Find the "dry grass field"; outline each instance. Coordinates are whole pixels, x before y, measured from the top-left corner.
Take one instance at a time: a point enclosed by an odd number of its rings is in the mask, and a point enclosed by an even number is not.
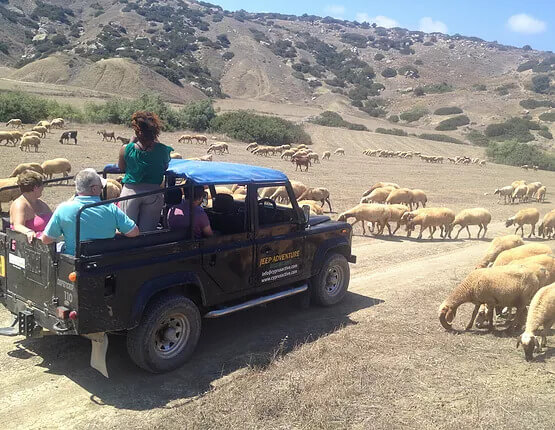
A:
[[[471,207],[486,207],[494,215],[486,240],[468,240],[463,232],[460,240],[416,240],[400,235],[393,237],[362,237],[361,227],[356,226],[353,252],[359,259],[351,268],[350,292],[341,306],[300,310],[293,300],[235,314],[222,320],[205,320],[199,348],[188,365],[167,375],[149,375],[130,364],[122,337],[112,336],[107,365],[112,376],[108,381],[88,366],[90,343],[82,338],[47,337],[40,339],[0,338],[1,401],[0,418],[6,428],[176,428],[405,428],[445,429],[489,427],[551,429],[555,420],[555,377],[554,336],[548,337],[548,350],[528,364],[521,350],[515,350],[516,337],[502,334],[500,326],[494,334],[475,329],[468,332],[446,333],[438,322],[437,309],[450,290],[471,271],[493,237],[514,231],[504,228],[504,220],[523,207],[536,206],[543,215],[553,208],[554,173],[489,164],[484,167],[424,163],[418,160],[368,158],[360,153],[366,148],[418,150],[431,155],[484,157],[482,148],[322,127],[308,126],[317,153],[343,146],[347,154],[313,166],[307,173],[296,172],[292,164],[274,157],[256,157],[245,151],[245,143],[230,142],[230,155],[215,156],[215,160],[257,164],[279,169],[310,186],[324,186],[330,190],[334,217],[357,203],[363,191],[380,179],[427,191],[430,206],[448,206],[456,211]],[[0,177],[7,177],[18,163],[65,157],[72,161],[73,173],[84,167],[100,168],[116,159],[120,143],[102,142],[95,130],[106,128],[128,138],[131,130],[124,127],[77,125],[79,145],[60,145],[57,131],[44,140],[39,153],[22,153],[18,148],[0,147]],[[517,179],[542,182],[548,189],[546,204],[500,205],[492,191]],[[176,143],[179,133],[164,133],[161,139],[187,158],[205,154],[207,146]],[[52,206],[73,194],[70,186],[48,186],[44,196]],[[460,331],[470,316],[470,306],[460,308],[454,323]],[[10,314],[1,309],[0,322],[6,326]]]

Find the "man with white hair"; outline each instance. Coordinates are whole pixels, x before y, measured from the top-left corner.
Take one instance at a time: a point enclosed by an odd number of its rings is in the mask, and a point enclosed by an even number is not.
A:
[[[50,244],[63,235],[65,240],[65,246],[62,252],[67,254],[74,255],[76,246],[76,227],[77,213],[81,207],[87,204],[99,202],[103,187],[105,186],[106,180],[97,174],[93,168],[81,170],[75,177],[76,195],[73,200],[62,203],[54,212],[40,239],[46,244]],[[117,231],[128,237],[133,237],[139,235],[139,230],[133,221],[114,204],[106,204],[86,209],[80,215],[80,237],[82,241],[97,239],[113,238]]]

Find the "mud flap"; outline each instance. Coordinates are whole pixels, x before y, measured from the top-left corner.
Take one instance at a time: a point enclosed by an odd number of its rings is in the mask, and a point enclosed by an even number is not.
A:
[[[91,340],[91,344],[92,348],[91,351],[90,366],[98,371],[107,378],[109,378],[106,363],[106,355],[108,348],[108,335],[104,332],[99,333],[95,333],[84,336]]]

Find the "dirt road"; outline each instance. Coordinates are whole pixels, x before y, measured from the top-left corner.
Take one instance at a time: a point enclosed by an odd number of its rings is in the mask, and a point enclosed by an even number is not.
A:
[[[437,304],[442,300],[445,290],[451,288],[468,273],[488,245],[487,241],[413,241],[400,238],[388,239],[355,238],[354,252],[358,258],[358,264],[352,267],[350,293],[342,305],[329,309],[313,308],[300,312],[292,301],[279,303],[237,314],[221,320],[205,321],[203,335],[198,350],[190,364],[179,370],[165,375],[151,375],[138,370],[128,359],[122,337],[112,336],[107,361],[112,378],[108,381],[88,366],[90,348],[88,340],[77,338],[47,337],[40,339],[0,338],[0,370],[3,376],[0,386],[0,420],[7,424],[6,428],[47,428],[92,426],[102,428],[120,426],[126,423],[135,427],[149,427],[153,425],[172,427],[167,419],[178,411],[184,413],[197,402],[206,401],[229,383],[241,381],[252,367],[264,366],[271,362],[276,350],[285,355],[296,345],[325,342],[327,335],[350,325],[367,322],[378,308],[386,309],[396,302],[405,302],[417,290],[434,305],[423,309],[419,317],[434,327],[434,332],[441,331],[436,320]],[[538,372],[555,371],[555,363],[552,358],[537,364]],[[501,224],[491,227],[492,236],[505,231]],[[4,309],[0,314],[3,325],[10,320]],[[466,312],[456,316],[460,326],[467,318]],[[514,345],[511,340],[511,360],[522,359],[513,353]],[[390,316],[392,321],[400,317],[394,307]],[[380,326],[369,326],[371,330],[380,331]]]

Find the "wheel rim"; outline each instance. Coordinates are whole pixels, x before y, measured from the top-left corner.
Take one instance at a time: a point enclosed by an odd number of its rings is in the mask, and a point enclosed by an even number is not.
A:
[[[334,266],[330,266],[328,270],[326,275],[325,286],[325,290],[328,296],[335,296],[341,291],[343,283],[344,277],[343,271],[340,266]]]
[[[161,321],[154,335],[154,350],[159,357],[166,359],[174,357],[181,352],[187,343],[190,335],[190,324],[183,314],[177,313],[169,316]]]

